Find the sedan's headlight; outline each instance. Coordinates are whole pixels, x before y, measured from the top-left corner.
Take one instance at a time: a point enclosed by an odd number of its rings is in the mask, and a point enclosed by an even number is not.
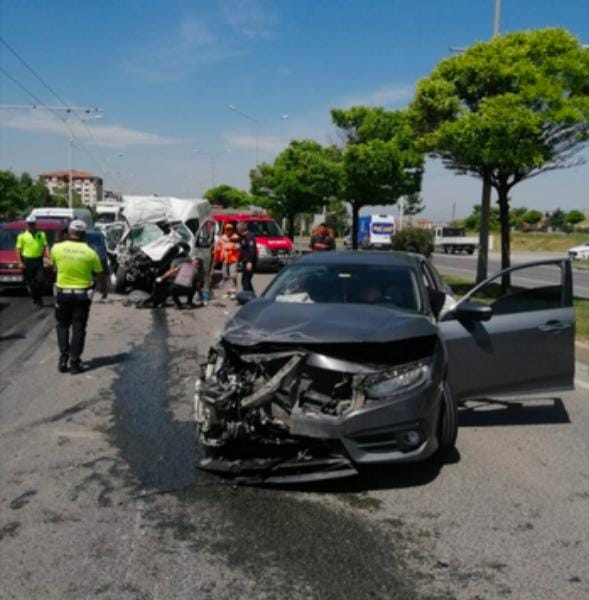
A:
[[[431,379],[431,361],[420,361],[397,366],[393,369],[367,378],[365,384],[365,392],[367,398],[377,399],[386,398],[402,393],[405,393],[419,387]]]

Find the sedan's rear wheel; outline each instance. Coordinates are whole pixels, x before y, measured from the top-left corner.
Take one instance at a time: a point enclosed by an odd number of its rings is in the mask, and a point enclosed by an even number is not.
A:
[[[455,447],[458,430],[458,413],[457,404],[447,384],[445,384],[441,400],[441,407],[438,425],[438,449],[436,455],[441,458],[446,457]]]

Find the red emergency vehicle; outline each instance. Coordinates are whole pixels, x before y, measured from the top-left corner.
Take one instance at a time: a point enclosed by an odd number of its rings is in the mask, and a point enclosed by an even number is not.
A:
[[[231,223],[236,231],[238,222],[247,222],[248,229],[256,236],[257,256],[257,270],[278,270],[287,263],[293,252],[293,243],[284,233],[276,221],[269,216],[247,213],[219,213],[212,215],[218,226],[217,237],[222,234],[225,224]],[[219,266],[222,261],[220,249],[217,244],[215,251],[215,264]]]

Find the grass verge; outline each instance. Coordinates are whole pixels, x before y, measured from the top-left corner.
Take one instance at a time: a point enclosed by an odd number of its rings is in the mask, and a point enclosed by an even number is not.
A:
[[[589,299],[574,297],[574,305],[576,317],[576,340],[589,344]],[[449,285],[457,298],[461,297],[474,287],[474,281],[470,279],[456,276],[443,275],[442,277],[445,283]],[[477,300],[490,302],[500,294],[500,287],[498,283],[490,287],[489,292],[486,297],[477,296]]]
[[[589,234],[585,233],[573,233],[569,234],[559,233],[531,232],[524,233],[520,232],[512,232],[510,238],[511,252],[561,252],[565,253],[568,249],[582,244],[589,241]],[[499,235],[494,233],[494,248],[498,250],[501,248]]]

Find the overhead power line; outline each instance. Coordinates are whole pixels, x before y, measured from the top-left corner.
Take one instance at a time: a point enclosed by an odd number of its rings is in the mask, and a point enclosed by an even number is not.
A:
[[[64,101],[50,85],[46,83],[36,71],[28,64],[4,38],[0,35],[0,41],[21,63],[45,88],[57,98],[59,102],[68,107],[68,103]]]
[[[80,112],[98,112],[98,110],[92,111],[92,110],[79,107],[72,107],[48,84],[2,36],[0,36],[0,41],[35,78],[60,102],[62,103],[67,112],[75,113]],[[43,106],[63,122],[67,128],[70,135],[75,138],[74,132],[67,119],[59,115],[56,111],[58,110],[62,111],[62,108],[50,107],[41,100],[17,80],[0,67],[0,69],[8,78],[37,102]],[[81,139],[76,138],[79,145],[82,149],[98,166],[103,173],[105,170],[104,161],[97,159],[94,155],[86,146]],[[83,120],[81,122],[96,146],[98,146],[96,139],[89,128]]]

